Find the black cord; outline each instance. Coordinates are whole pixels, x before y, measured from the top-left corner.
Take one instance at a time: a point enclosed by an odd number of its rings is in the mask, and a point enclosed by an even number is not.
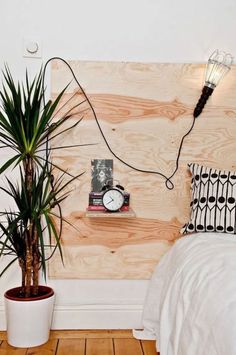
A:
[[[177,157],[176,160],[176,167],[174,171],[170,177],[166,180],[166,187],[168,188],[167,184],[168,182],[169,181],[170,181],[172,185],[173,184],[170,180],[175,174],[177,171],[179,167],[179,160],[182,148],[184,141],[184,140],[190,133],[193,129],[195,124],[196,118],[194,115],[193,118],[192,124],[190,128],[184,136],[182,137],[178,151]]]
[[[60,57],[51,57],[46,63],[44,67],[43,76],[43,82],[44,84],[45,72],[46,74],[46,69],[49,63],[54,60],[59,60],[63,62],[69,69],[74,79],[88,103],[92,111],[95,120],[100,132],[107,147],[111,154],[118,160],[125,165],[134,170],[139,172],[158,175],[164,178],[167,189],[171,190],[175,187],[171,179],[175,174],[177,171],[179,167],[179,160],[184,140],[190,133],[195,125],[195,121],[196,117],[193,116],[193,119],[192,124],[190,128],[187,132],[182,138],[179,147],[176,160],[175,169],[173,173],[168,177],[164,174],[158,171],[150,170],[146,170],[138,168],[137,168],[126,162],[115,153],[110,146],[105,136],[98,119],[95,111],[92,105],[90,100],[82,87],[79,82],[72,68],[68,62],[62,58]]]

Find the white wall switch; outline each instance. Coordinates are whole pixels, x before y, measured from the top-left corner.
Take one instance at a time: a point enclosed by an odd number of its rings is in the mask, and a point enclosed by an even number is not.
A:
[[[41,40],[37,39],[24,38],[23,41],[23,57],[38,58],[42,58],[42,44]]]

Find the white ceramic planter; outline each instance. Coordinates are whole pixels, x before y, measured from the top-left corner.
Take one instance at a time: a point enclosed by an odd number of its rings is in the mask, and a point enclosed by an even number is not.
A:
[[[52,289],[44,286],[39,286],[49,289],[49,294],[34,299],[20,300],[16,300],[8,294],[11,290],[7,291],[4,296],[5,300],[7,330],[7,340],[10,345],[17,347],[31,347],[38,346],[47,342],[49,338],[53,312],[53,308],[55,295]]]

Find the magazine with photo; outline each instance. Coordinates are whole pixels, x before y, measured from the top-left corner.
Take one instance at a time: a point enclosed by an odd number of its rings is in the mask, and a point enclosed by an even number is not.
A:
[[[91,191],[94,192],[101,192],[103,187],[107,184],[108,184],[112,186],[113,182],[113,160],[111,159],[95,159],[91,160]]]

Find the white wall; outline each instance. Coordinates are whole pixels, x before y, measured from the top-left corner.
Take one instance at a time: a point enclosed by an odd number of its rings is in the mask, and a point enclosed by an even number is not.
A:
[[[17,78],[23,78],[26,66],[33,75],[43,62],[53,56],[60,56],[66,59],[89,60],[129,61],[160,62],[205,62],[213,50],[217,48],[227,51],[236,56],[235,26],[236,4],[235,0],[196,0],[121,0],[117,1],[107,0],[69,0],[65,1],[59,0],[0,0],[1,15],[0,28],[0,68],[6,61]],[[148,283],[144,280],[49,280],[48,284],[55,289],[57,296],[53,328],[131,328],[140,326],[142,306]],[[19,276],[17,268],[13,268],[0,280],[0,328],[4,329],[5,325],[3,301],[3,293],[5,289],[18,285]],[[23,38],[42,40],[42,59],[23,58]],[[6,201],[1,200],[1,208],[4,208]]]

